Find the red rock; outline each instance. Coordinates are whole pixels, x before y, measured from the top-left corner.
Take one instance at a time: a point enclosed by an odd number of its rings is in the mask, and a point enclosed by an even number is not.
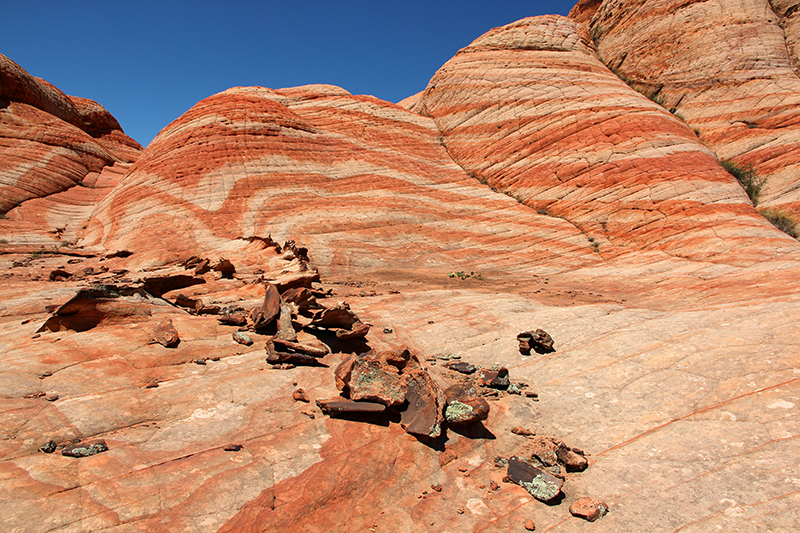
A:
[[[244,315],[238,314],[233,314],[231,315],[224,315],[217,318],[218,321],[222,324],[234,326],[243,326],[247,324],[247,319]]]
[[[484,399],[479,397],[477,392],[471,384],[460,383],[451,386],[444,391],[444,395],[446,402],[444,417],[448,424],[456,425],[469,424],[485,420],[487,419],[490,409],[489,405]]]
[[[573,472],[582,471],[586,469],[588,465],[587,459],[581,454],[575,453],[563,445],[556,448],[556,455],[559,462],[564,465],[565,469],[569,472]]]
[[[293,391],[293,398],[295,401],[299,401],[308,403],[310,401],[304,389],[300,388]]]
[[[278,317],[281,311],[281,298],[277,288],[269,282],[265,282],[265,294],[263,304],[258,308],[253,309],[251,316],[255,329],[259,329],[265,327]]]
[[[582,518],[590,522],[592,522],[606,515],[609,509],[606,503],[596,498],[582,497],[573,502],[569,509],[570,513],[574,516]]]
[[[357,356],[353,354],[344,357],[341,362],[336,368],[334,372],[337,389],[341,391],[345,394],[349,394],[349,385],[351,378],[353,369],[357,360]]]
[[[553,339],[543,329],[537,329],[534,331],[529,331],[518,334],[517,339],[519,342],[519,350],[524,355],[529,355],[531,350],[533,350],[540,354],[551,353],[555,351]]]
[[[171,319],[165,319],[157,325],[153,332],[152,339],[154,342],[162,345],[168,348],[176,348],[180,342],[180,338],[178,333],[173,324]]]
[[[379,403],[363,401],[358,402],[339,397],[323,400],[315,401],[322,411],[330,415],[346,413],[380,413],[385,410],[385,406]]]
[[[526,489],[532,496],[538,500],[546,502],[552,500],[560,494],[564,481],[544,471],[514,457],[509,459],[508,470],[508,475],[512,481]]]
[[[524,524],[524,528],[528,531],[534,531],[535,529],[535,524],[533,520],[532,519],[528,519]]]
[[[523,436],[531,436],[535,435],[535,432],[526,428],[520,426],[516,426],[511,429],[512,433]]]
[[[484,369],[479,372],[478,377],[481,384],[487,387],[502,389],[506,389],[510,384],[508,373],[508,369],[501,367],[496,370],[488,369]]]
[[[350,398],[354,400],[362,400],[380,403],[389,407],[401,405],[405,401],[406,393],[406,388],[396,368],[389,365],[381,365],[376,362],[367,360],[363,358],[357,358],[352,368],[348,385]]]
[[[406,399],[409,405],[401,414],[401,425],[406,432],[417,436],[435,438],[441,434],[441,424],[443,420],[442,412],[444,405],[444,398],[440,389],[425,371],[414,369],[404,372],[406,383]]]

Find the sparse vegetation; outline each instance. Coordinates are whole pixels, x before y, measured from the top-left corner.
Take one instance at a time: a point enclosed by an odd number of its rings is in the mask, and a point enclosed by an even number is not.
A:
[[[778,229],[794,238],[798,238],[797,223],[792,215],[784,211],[773,208],[767,208],[760,211],[760,213]]]
[[[4,238],[0,238],[0,244],[7,244],[8,242],[8,240]]]
[[[468,274],[462,271],[456,272],[451,272],[447,274],[449,278],[458,278],[464,280],[471,278],[477,280],[481,280],[483,279],[480,273],[476,273],[472,271]]]
[[[750,198],[754,206],[758,205],[758,202],[761,190],[766,182],[766,179],[759,176],[751,164],[740,165],[732,161],[726,160],[719,162],[728,172],[736,178]]]

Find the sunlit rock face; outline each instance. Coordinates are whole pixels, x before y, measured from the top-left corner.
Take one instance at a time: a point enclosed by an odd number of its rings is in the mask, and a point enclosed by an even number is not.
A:
[[[0,220],[0,513],[5,531],[393,532],[466,531],[582,531],[798,531],[798,458],[800,245],[761,219],[740,187],[718,164],[714,132],[733,131],[718,103],[708,99],[708,125],[691,126],[634,90],[609,69],[614,32],[634,24],[654,40],[650,54],[667,53],[662,21],[705,5],[708,29],[723,31],[714,2],[617,4],[592,0],[576,5],[572,19],[552,16],[525,19],[482,35],[445,64],[426,89],[397,105],[323,84],[289,89],[234,88],[205,99],[166,127],[139,156],[102,108],[60,93],[6,62],[3,84],[0,137],[14,140],[24,116],[66,160],[41,172],[60,185],[21,202]],[[702,50],[725,45],[702,36],[682,53],[700,57],[692,83],[665,82],[687,100],[725,87],[721,80],[702,87],[703,71],[725,75]],[[759,109],[753,88],[774,78],[743,78],[727,86]],[[16,146],[7,152],[42,170],[55,158]],[[795,10],[773,4],[788,35]],[[789,161],[791,141],[776,136],[774,144]],[[755,12],[751,5],[729,2],[726,10]],[[701,25],[695,13],[675,33]],[[609,31],[605,38],[594,28],[601,16]],[[681,68],[682,55],[664,69]]]
[[[702,141],[722,158],[742,164],[752,164],[767,181],[761,196],[761,205],[800,212],[800,194],[798,184],[798,155],[800,151],[800,86],[797,40],[798,33],[797,2],[760,0],[691,2],[606,0],[598,7],[596,2],[580,2],[570,15],[585,22],[595,39],[600,57],[635,86],[661,100],[666,108],[672,109],[700,134]],[[589,19],[591,9],[597,9]]]
[[[760,255],[779,238],[754,209],[734,179],[720,166],[716,156],[685,123],[625,84],[599,60],[587,27],[559,16],[529,18],[489,32],[460,51],[437,72],[413,108],[434,118],[450,155],[470,174],[538,210],[565,218],[602,245],[607,253],[624,253],[632,248],[654,250],[696,258],[713,256],[731,259],[730,251],[745,246]]]
[[[231,89],[203,100],[167,127],[152,142],[112,193],[101,202],[87,229],[84,243],[114,249],[127,248],[161,261],[207,252],[247,255],[248,237],[270,235],[277,240],[300,238],[313,249],[320,264],[389,267],[399,265],[483,264],[508,262],[513,254],[522,254],[537,263],[548,257],[564,257],[564,266],[595,262],[589,242],[567,222],[541,215],[473,179],[449,157],[433,120],[369,96],[354,96],[337,87],[320,85],[278,90],[256,87]]]

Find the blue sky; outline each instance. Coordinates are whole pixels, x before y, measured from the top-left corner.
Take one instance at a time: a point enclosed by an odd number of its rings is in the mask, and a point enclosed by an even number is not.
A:
[[[34,75],[46,79],[68,94],[94,99],[111,111],[127,133],[145,146],[164,127],[201,99],[234,86],[257,85],[278,88],[314,83],[336,84],[355,94],[369,94],[395,102],[424,89],[434,72],[460,49],[490,29],[529,16],[545,14],[567,14],[575,1],[381,1],[316,0],[250,1],[138,1],[118,0],[96,1],[2,0],[3,29],[0,33],[0,51]]]

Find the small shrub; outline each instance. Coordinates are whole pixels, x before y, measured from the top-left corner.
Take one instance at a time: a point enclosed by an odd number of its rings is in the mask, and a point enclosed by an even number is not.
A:
[[[766,182],[766,179],[759,176],[751,164],[739,165],[732,161],[724,160],[720,163],[728,172],[736,178],[750,198],[754,205],[758,205],[758,201],[761,190]]]
[[[7,244],[8,242],[8,240],[4,238],[0,238],[0,244]]]
[[[686,120],[684,116],[680,113],[676,111],[672,111],[672,114],[684,122],[686,122]]]
[[[767,208],[759,212],[778,229],[794,238],[798,238],[797,223],[792,215],[784,211],[772,208]]]

